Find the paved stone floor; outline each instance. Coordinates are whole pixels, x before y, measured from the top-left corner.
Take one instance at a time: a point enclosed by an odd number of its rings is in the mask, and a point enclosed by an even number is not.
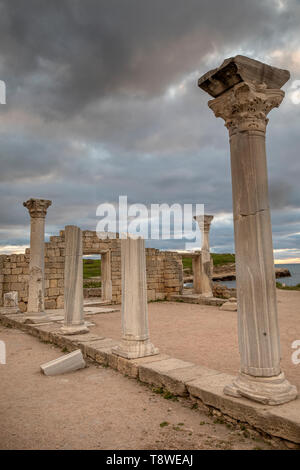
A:
[[[198,449],[268,449],[272,447],[263,441],[256,432],[250,434],[243,426],[236,427],[223,423],[221,418],[209,416],[199,409],[191,408],[191,403],[186,400],[166,400],[159,394],[153,392],[150,388],[111,369],[91,364],[86,369],[56,377],[46,377],[39,372],[39,365],[63,354],[60,349],[50,344],[43,344],[37,339],[21,331],[0,326],[0,339],[6,342],[7,350],[7,365],[0,365],[0,449]]]
[[[193,304],[170,302],[154,302],[149,304],[149,320],[151,340],[155,346],[159,348],[161,352],[176,358],[188,361],[227,373],[236,374],[239,369],[239,360],[237,330],[237,312],[221,311],[217,307]],[[300,291],[291,291],[277,290],[282,356],[282,367],[290,381],[297,386],[300,394],[300,366],[292,363],[291,356],[294,351],[291,347],[292,342],[300,339]],[[96,326],[90,330],[102,336],[120,340],[121,330],[121,311],[107,314],[89,316],[87,320],[95,322]]]

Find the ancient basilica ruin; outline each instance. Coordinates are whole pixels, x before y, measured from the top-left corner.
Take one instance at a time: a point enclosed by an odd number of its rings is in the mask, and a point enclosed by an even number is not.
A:
[[[78,346],[83,354],[148,383],[160,384],[179,396],[191,395],[235,420],[242,413],[246,421],[260,429],[296,443],[300,443],[300,404],[296,387],[286,379],[280,364],[281,359],[271,226],[268,193],[265,140],[269,112],[280,105],[285,93],[280,89],[290,77],[288,72],[242,56],[237,56],[224,61],[220,67],[209,72],[199,79],[199,87],[210,95],[209,107],[217,117],[222,117],[229,132],[233,196],[233,206],[237,276],[237,307],[240,369],[235,377],[228,378],[190,363],[173,359],[159,359],[159,350],[151,341],[148,323],[148,301],[179,300],[185,302],[182,259],[185,255],[193,258],[194,293],[207,307],[224,303],[214,297],[212,281],[212,266],[209,244],[209,232],[213,218],[210,214],[203,217],[205,221],[195,218],[202,230],[202,247],[191,254],[146,248],[143,239],[130,236],[126,239],[111,239],[108,235],[98,238],[96,232],[82,230],[74,226],[69,226],[45,243],[44,238],[46,215],[52,201],[41,199],[30,199],[23,204],[30,214],[30,248],[23,254],[1,255],[0,260],[0,285],[1,321],[27,329],[37,336],[66,346],[71,350]],[[93,329],[84,317],[84,299],[82,269],[83,255],[101,255],[102,270],[101,305],[122,304],[122,340],[117,343],[102,338],[87,340]],[[284,418],[289,402],[294,404],[294,411],[288,413],[298,416],[295,422],[291,417]],[[55,318],[55,310],[61,312],[62,318]]]

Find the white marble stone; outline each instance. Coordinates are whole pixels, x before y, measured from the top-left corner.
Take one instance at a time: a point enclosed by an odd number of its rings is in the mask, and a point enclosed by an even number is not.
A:
[[[80,228],[73,226],[65,226],[65,261],[64,284],[64,324],[60,331],[65,335],[84,333],[89,331],[84,321],[83,312],[83,271],[82,248],[82,234]]]
[[[53,360],[49,362],[45,363],[40,366],[41,370],[45,375],[49,376],[53,376],[66,373],[75,371],[79,369],[85,368],[86,364],[83,358],[82,351],[79,349]]]
[[[265,64],[245,57],[238,56],[225,61],[219,69],[215,69],[199,79],[199,86],[217,98],[208,102],[216,117],[222,117],[229,131],[230,141],[236,264],[239,346],[241,361],[241,373],[232,385],[225,386],[224,393],[236,396],[242,396],[271,405],[285,402],[295,399],[297,395],[296,387],[290,385],[281,372],[280,359],[280,348],[272,238],[269,204],[265,142],[265,132],[268,121],[267,114],[275,107],[279,106],[285,94],[280,88],[289,78],[289,72],[271,67]],[[274,83],[279,83],[279,88],[274,88]]]
[[[130,359],[159,354],[158,349],[153,346],[149,339],[148,320],[147,290],[146,273],[145,246],[144,239],[135,237],[128,235],[127,239],[121,239],[121,258],[122,280],[122,339],[121,344],[113,349],[114,354]]]

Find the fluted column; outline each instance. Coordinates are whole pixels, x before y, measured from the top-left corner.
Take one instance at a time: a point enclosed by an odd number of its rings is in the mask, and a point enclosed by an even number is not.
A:
[[[29,282],[28,301],[27,312],[31,314],[40,314],[44,313],[44,243],[45,219],[48,207],[53,203],[49,200],[31,198],[22,204],[28,209],[30,216],[31,227],[30,234],[30,252],[29,275]]]
[[[211,223],[213,219],[213,215],[201,215],[199,216],[195,216],[194,218],[197,222],[202,235],[201,258],[201,270],[200,289],[202,296],[209,297],[213,296],[212,289],[212,282],[211,261],[209,235]]]
[[[82,233],[79,227],[73,226],[65,226],[65,258],[64,281],[64,324],[60,331],[64,334],[75,334],[84,333],[89,331],[85,324],[83,316],[83,271],[82,248]]]
[[[225,387],[224,392],[229,395],[247,397],[260,402],[272,405],[283,403],[294,399],[297,395],[296,387],[292,386],[285,378],[280,366],[280,347],[271,225],[269,205],[265,140],[266,126],[268,122],[267,115],[273,108],[279,106],[285,94],[280,88],[289,79],[289,72],[269,66],[260,62],[240,56],[226,60],[219,69],[215,69],[199,79],[199,86],[216,98],[207,103],[217,117],[222,117],[229,132],[230,142],[234,227],[236,260],[239,346],[241,361],[241,372],[233,383]]]
[[[114,353],[123,357],[130,359],[158,354],[158,349],[154,347],[149,338],[148,319],[147,290],[145,248],[145,243],[143,238],[133,236],[128,234],[126,239],[121,239],[121,258],[122,280],[122,340],[120,346],[113,349]]]

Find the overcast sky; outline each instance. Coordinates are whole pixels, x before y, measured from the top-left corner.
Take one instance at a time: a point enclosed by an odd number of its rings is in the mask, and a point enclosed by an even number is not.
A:
[[[105,202],[117,203],[119,195],[128,195],[128,203],[204,203],[206,212],[216,215],[210,231],[212,250],[216,252],[234,252],[230,165],[228,135],[222,119],[216,119],[207,105],[209,96],[197,87],[197,79],[207,71],[218,66],[227,57],[242,54],[291,71],[291,79],[284,87],[286,96],[280,108],[271,111],[267,134],[267,148],[275,259],[300,258],[300,194],[299,187],[300,165],[300,0],[8,0],[0,1],[0,79],[6,83],[6,104],[0,105],[0,153],[1,157],[0,188],[0,253],[22,250],[29,242],[29,214],[21,203],[31,197],[49,198],[54,202],[48,211],[46,229],[47,237],[70,223],[94,231],[97,223],[96,210],[98,204]],[[176,241],[149,244],[161,248],[183,248],[183,244]]]

